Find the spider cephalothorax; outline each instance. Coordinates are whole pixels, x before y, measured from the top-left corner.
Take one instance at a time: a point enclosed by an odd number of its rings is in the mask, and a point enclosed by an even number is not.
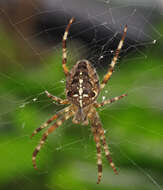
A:
[[[71,104],[67,107],[66,107],[54,115],[47,121],[33,132],[32,137],[40,131],[45,128],[51,123],[56,120],[47,130],[43,135],[39,144],[34,150],[32,159],[34,168],[37,169],[36,164],[36,157],[39,151],[50,133],[51,133],[57,128],[65,121],[71,118],[74,123],[80,123],[84,125],[88,125],[90,123],[92,131],[96,145],[97,155],[98,175],[98,179],[97,183],[100,183],[102,175],[102,168],[101,147],[101,143],[102,143],[106,157],[114,171],[117,175],[117,171],[111,157],[106,141],[103,128],[99,117],[97,111],[96,113],[96,108],[104,106],[105,104],[109,104],[118,100],[126,96],[126,94],[113,98],[104,101],[100,103],[96,101],[101,89],[103,89],[105,85],[111,77],[115,65],[121,48],[122,48],[125,37],[127,30],[127,25],[124,29],[123,34],[109,68],[100,85],[99,79],[95,69],[88,60],[82,60],[78,61],[71,71],[69,71],[66,65],[67,61],[66,42],[70,26],[74,20],[73,17],[69,22],[64,34],[62,44],[63,42],[63,53],[62,64],[63,68],[66,78],[66,91],[67,99],[63,100],[62,99],[52,95],[47,91],[45,91],[46,95],[53,100],[61,104]]]

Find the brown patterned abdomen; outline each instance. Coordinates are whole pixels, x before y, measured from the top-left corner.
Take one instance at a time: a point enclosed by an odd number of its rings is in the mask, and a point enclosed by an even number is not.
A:
[[[85,107],[90,104],[96,99],[98,95],[100,90],[99,85],[99,81],[98,76],[95,70],[91,64],[86,60],[80,60],[82,61],[78,61],[74,67],[72,69],[69,76],[68,75],[66,87],[67,97],[71,102],[81,108]]]

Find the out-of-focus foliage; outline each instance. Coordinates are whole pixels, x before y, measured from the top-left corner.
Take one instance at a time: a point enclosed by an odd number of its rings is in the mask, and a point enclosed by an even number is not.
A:
[[[133,53],[122,60],[120,66],[118,66],[106,88],[101,94],[98,101],[101,101],[103,95],[107,98],[119,95],[127,92],[129,96],[114,104],[110,105],[98,111],[105,129],[107,140],[111,148],[112,156],[115,163],[120,171],[119,175],[115,176],[103,155],[104,171],[103,179],[100,185],[96,185],[97,176],[96,159],[96,151],[94,142],[91,134],[90,127],[81,126],[77,126],[68,121],[49,137],[46,144],[37,157],[37,164],[40,169],[39,171],[35,171],[32,166],[32,153],[42,135],[39,134],[31,140],[29,137],[35,128],[37,127],[54,113],[64,107],[52,103],[44,94],[45,89],[57,96],[64,98],[65,83],[63,83],[64,76],[61,65],[61,54],[55,53],[42,60],[40,65],[36,67],[21,63],[17,59],[17,52],[14,47],[14,42],[7,36],[1,27],[0,32],[0,58],[1,62],[0,83],[0,189],[32,190],[41,189],[47,190],[58,189],[63,190],[72,189],[85,190],[83,189],[136,190],[144,190],[159,189],[159,185],[163,187],[163,151],[162,146],[163,130],[162,126],[163,122],[163,67],[162,63],[163,57],[162,51],[163,47],[163,42],[161,38],[155,45],[149,45],[144,51],[147,58],[137,59],[137,55]],[[163,26],[161,25],[159,29],[163,34]],[[104,73],[100,73],[101,78]]]

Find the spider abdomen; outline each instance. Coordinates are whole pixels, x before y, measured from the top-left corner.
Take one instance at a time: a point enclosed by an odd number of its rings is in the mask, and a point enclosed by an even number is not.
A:
[[[99,81],[98,76],[95,70],[88,60],[81,60],[76,63],[76,64],[72,69],[70,72],[69,76],[67,77],[66,90],[67,94],[67,98],[74,104],[81,108],[85,107],[95,101],[95,100],[98,96],[100,89]]]

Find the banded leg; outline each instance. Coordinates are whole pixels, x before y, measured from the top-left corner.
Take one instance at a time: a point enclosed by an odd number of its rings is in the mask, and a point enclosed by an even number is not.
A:
[[[54,101],[58,103],[63,105],[68,104],[69,104],[69,101],[66,99],[64,100],[55,96],[54,96],[47,91],[45,91],[46,95]]]
[[[97,128],[96,126],[92,125],[92,131],[94,136],[94,140],[96,144],[97,155],[97,159],[98,171],[98,179],[97,184],[99,184],[101,180],[102,176],[102,163],[101,152],[101,148],[100,139]]]
[[[61,125],[62,125],[62,124],[64,121],[69,119],[73,114],[72,112],[69,112],[67,113],[62,117],[58,120],[50,127],[48,129],[43,135],[41,139],[39,144],[38,145],[35,149],[32,156],[33,167],[36,169],[37,169],[36,162],[36,157],[41,148],[45,142],[49,134],[51,133],[57,128]]]
[[[59,118],[64,112],[68,112],[70,109],[70,107],[67,107],[63,109],[54,115],[44,123],[32,133],[31,138],[43,129],[47,127],[50,123]]]
[[[90,121],[94,123],[94,126],[95,124],[98,130],[99,135],[102,141],[105,153],[107,159],[115,174],[119,174],[118,173],[116,169],[115,165],[112,160],[110,153],[110,152],[107,145],[106,140],[104,133],[104,131],[102,127],[102,125],[97,112],[95,110],[94,113],[91,115],[90,120]]]
[[[124,29],[122,37],[117,48],[114,56],[111,62],[110,67],[108,71],[104,77],[102,82],[100,88],[103,89],[106,83],[107,83],[111,76],[113,72],[115,64],[116,64],[118,57],[118,56],[123,45],[124,40],[126,35],[127,29],[127,24]]]
[[[69,24],[68,24],[63,37],[62,44],[62,64],[64,72],[66,76],[68,75],[69,71],[66,65],[67,63],[67,57],[66,42],[67,38],[70,27],[74,20],[74,18],[71,18],[69,22]]]
[[[104,131],[100,123],[99,126],[99,131],[100,135],[103,145],[105,153],[107,159],[115,174],[118,174],[117,170],[114,163],[113,164],[112,158],[110,152],[108,148],[108,146],[106,142],[106,137],[105,139]]]
[[[104,105],[112,103],[121,99],[126,96],[127,96],[127,94],[123,94],[123,95],[112,98],[104,101],[100,103],[96,103],[93,105],[97,108],[104,106]]]

